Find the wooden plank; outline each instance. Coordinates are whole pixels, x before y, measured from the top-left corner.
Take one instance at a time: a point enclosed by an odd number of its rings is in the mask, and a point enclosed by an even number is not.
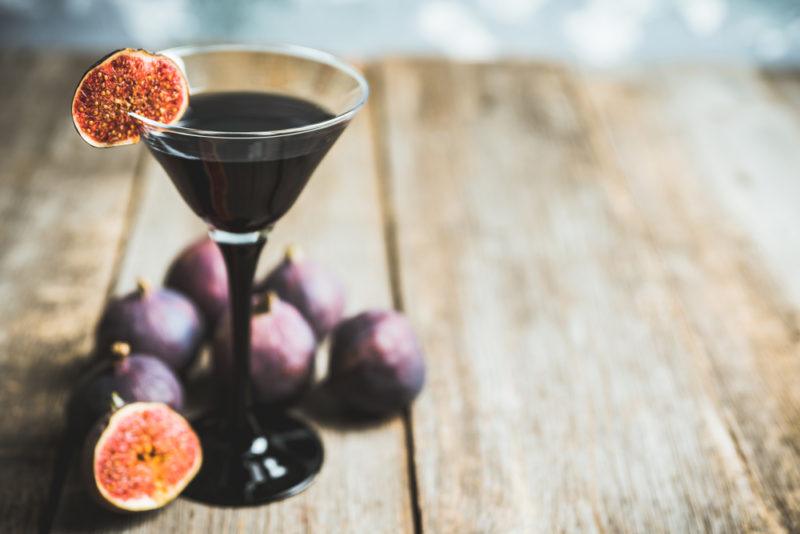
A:
[[[722,401],[708,384],[734,379],[729,386],[746,388],[747,369],[736,369],[732,377],[719,376],[707,352],[709,338],[719,335],[689,321],[672,288],[683,273],[664,265],[662,257],[676,250],[691,253],[683,263],[699,262],[703,249],[683,234],[671,242],[654,242],[648,232],[667,215],[646,218],[635,206],[611,154],[573,77],[560,69],[523,64],[465,66],[450,63],[397,61],[383,67],[378,90],[391,204],[395,220],[400,283],[406,311],[418,327],[429,356],[429,382],[413,410],[413,430],[423,530],[430,532],[674,532],[779,530],[782,519],[754,483]],[[776,399],[767,394],[748,405],[752,414]],[[622,139],[647,145],[649,139],[633,128]],[[741,345],[750,341],[744,333],[727,332]],[[661,202],[657,183],[645,182]],[[727,239],[713,249],[736,246]]]
[[[105,296],[125,225],[131,184],[138,151],[127,149],[103,152],[89,148],[74,132],[68,112],[72,90],[89,60],[50,53],[4,52],[0,60],[4,74],[0,83],[0,162],[0,300],[0,403],[3,407],[0,432],[0,532],[32,532],[43,509],[63,425],[62,403],[90,348],[90,333]]]
[[[672,289],[683,322],[693,333],[708,371],[705,383],[719,405],[752,489],[763,497],[765,510],[788,531],[800,530],[800,503],[796,490],[800,482],[800,435],[796,425],[800,412],[800,394],[795,385],[800,378],[800,363],[798,347],[800,292],[796,274],[800,266],[800,249],[796,246],[800,219],[795,205],[800,193],[796,174],[800,164],[800,121],[754,73],[744,69],[713,69],[687,68],[636,76],[628,80],[591,83],[590,92],[622,173],[618,187],[629,189],[631,205],[644,222],[652,246],[662,251],[659,261]]]
[[[91,525],[97,531],[130,532],[318,532],[322,531],[392,533],[411,531],[411,522],[405,448],[402,420],[394,420],[374,427],[358,429],[331,426],[322,427],[326,458],[322,473],[311,488],[297,497],[268,506],[240,510],[212,508],[182,500],[160,513],[144,517],[98,517],[96,510],[82,507],[85,498],[74,477],[67,489],[56,524],[55,532],[87,529]],[[390,305],[390,295],[375,176],[369,116],[367,108],[350,127],[317,172],[297,204],[272,234],[260,267],[261,273],[276,263],[288,243],[295,242],[304,247],[309,255],[329,265],[343,277],[349,292],[348,311],[353,313],[366,307]],[[187,242],[201,233],[201,224],[180,199],[168,179],[151,159],[147,164],[142,205],[129,241],[118,284],[118,291],[127,291],[139,274],[159,281],[172,256]]]

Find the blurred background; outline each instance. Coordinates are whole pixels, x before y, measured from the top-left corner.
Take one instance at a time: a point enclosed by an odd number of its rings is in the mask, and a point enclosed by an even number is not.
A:
[[[126,45],[155,49],[181,44],[226,41],[251,42],[291,42],[322,48],[344,55],[367,58],[382,55],[443,55],[468,59],[489,59],[500,56],[536,57],[572,61],[599,67],[641,62],[693,60],[724,61],[783,65],[800,63],[800,0],[307,0],[0,0],[0,45],[30,47],[54,46],[78,49],[105,50]]]

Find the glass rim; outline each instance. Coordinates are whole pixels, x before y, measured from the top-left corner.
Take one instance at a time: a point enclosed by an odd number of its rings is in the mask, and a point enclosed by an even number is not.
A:
[[[172,133],[201,137],[231,139],[256,139],[286,136],[312,132],[325,129],[351,119],[367,101],[369,94],[369,86],[363,75],[351,65],[333,54],[309,47],[299,45],[278,43],[272,44],[239,44],[225,43],[220,44],[179,46],[162,50],[157,53],[178,61],[179,67],[183,57],[197,54],[219,52],[253,52],[271,53],[309,60],[330,66],[351,77],[356,83],[360,92],[359,98],[353,106],[329,119],[303,126],[278,130],[237,132],[229,131],[206,130],[164,123],[145,117],[134,112],[128,114],[146,126]]]

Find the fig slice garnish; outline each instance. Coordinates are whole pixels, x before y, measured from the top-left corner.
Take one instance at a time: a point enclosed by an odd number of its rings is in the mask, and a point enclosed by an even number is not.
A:
[[[113,510],[130,512],[152,510],[162,507],[176,498],[196,475],[202,463],[202,452],[199,439],[185,419],[166,405],[161,403],[134,402],[115,409],[105,422],[99,424],[95,434],[88,439],[86,452],[88,457],[91,483],[90,490],[105,505]]]
[[[109,147],[137,143],[140,138],[140,122],[131,116],[132,112],[160,123],[169,125],[179,121],[188,106],[189,96],[189,85],[180,67],[169,57],[140,50],[127,48],[113,52],[91,67],[80,80],[72,100],[72,116],[74,125],[81,136],[88,144],[97,147]]]

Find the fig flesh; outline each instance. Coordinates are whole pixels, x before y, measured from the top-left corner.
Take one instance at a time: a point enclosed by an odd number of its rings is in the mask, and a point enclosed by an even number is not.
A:
[[[156,357],[144,354],[130,354],[130,346],[126,343],[113,343],[112,350],[114,361],[95,374],[86,382],[76,389],[70,400],[69,411],[71,423],[84,432],[109,410],[109,399],[114,391],[126,402],[148,401],[164,403],[179,411],[184,407],[184,388],[170,367]]]
[[[165,278],[164,285],[180,292],[191,299],[204,316],[208,335],[213,334],[216,324],[228,305],[228,283],[225,263],[222,255],[216,243],[206,236],[194,242],[181,251],[171,264]]]
[[[382,416],[402,409],[416,397],[422,388],[425,378],[425,364],[420,344],[407,318],[398,312],[387,310],[374,310],[361,313],[342,322],[333,333],[330,354],[330,371],[328,381],[330,388],[345,406],[356,412],[374,416]]]
[[[84,467],[89,490],[101,504],[115,511],[136,512],[161,508],[176,498],[197,474],[202,462],[202,452],[199,439],[187,421],[179,414],[163,403],[135,402],[121,406],[98,424],[87,440],[84,452]]]
[[[136,290],[129,294],[111,301],[107,305],[99,322],[96,332],[96,347],[99,355],[107,354],[115,341],[129,343],[131,351],[152,355],[162,360],[174,370],[180,372],[185,371],[196,358],[200,350],[204,332],[202,317],[190,300],[177,292],[167,288],[153,289],[146,280],[140,279]]]
[[[271,293],[267,297],[266,310],[256,310],[251,323],[251,377],[255,398],[259,403],[287,405],[299,399],[308,389],[312,383],[314,371],[314,359],[316,344],[313,332],[301,315],[293,306],[280,300],[275,294]],[[220,323],[213,345],[213,360],[217,376],[229,389],[233,381],[233,359],[231,351],[231,333],[230,316],[226,314]]]
[[[141,50],[126,48],[110,54],[91,67],[82,77],[74,94],[72,104],[72,118],[77,131],[88,144],[97,147],[107,147],[137,143],[140,138],[140,122],[129,114],[133,112],[163,124],[171,124],[180,120],[189,103],[189,85],[179,66],[171,58]]]
[[[336,325],[342,318],[345,305],[345,293],[341,281],[329,270],[317,263],[305,258],[300,249],[293,245],[288,247],[282,262],[260,283],[256,287],[256,291],[274,291],[280,298],[294,306],[303,316],[314,331],[317,341],[321,341]]]

